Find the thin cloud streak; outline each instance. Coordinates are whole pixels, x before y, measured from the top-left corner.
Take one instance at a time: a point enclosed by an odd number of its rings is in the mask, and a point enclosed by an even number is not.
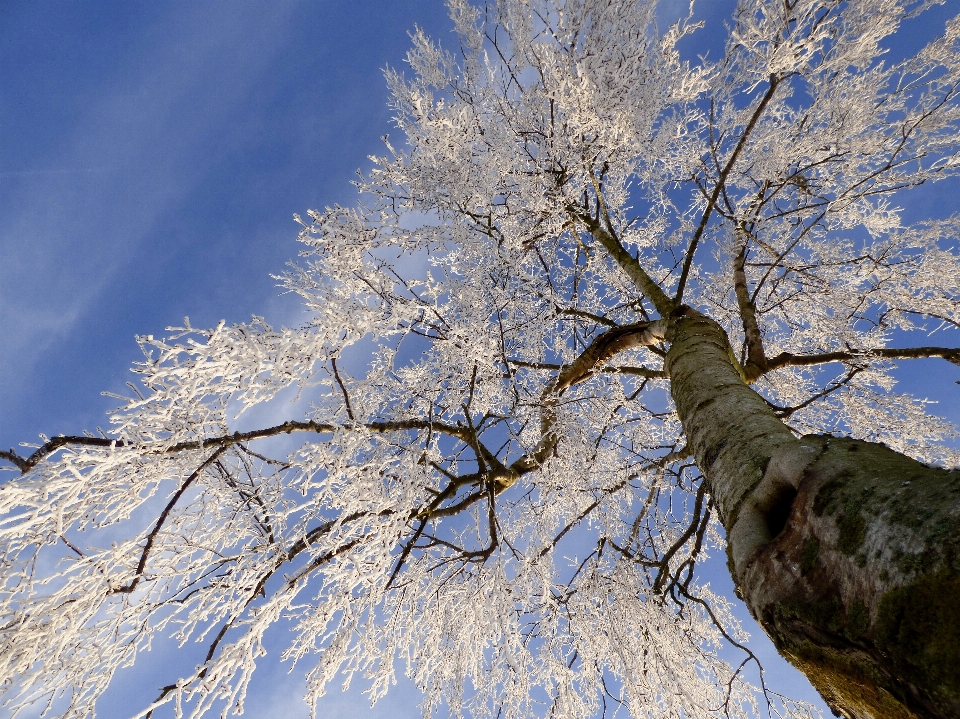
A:
[[[133,271],[142,241],[157,230],[162,218],[173,211],[197,188],[218,158],[207,149],[231,122],[252,88],[263,81],[274,54],[283,46],[286,27],[296,5],[290,2],[256,25],[255,34],[240,13],[209,34],[203,5],[184,16],[167,18],[143,53],[128,60],[136,67],[131,72],[145,90],[129,99],[108,93],[90,103],[71,128],[63,128],[50,148],[38,148],[39,164],[47,154],[80,168],[93,158],[100,162],[96,169],[2,169],[0,186],[3,210],[0,216],[0,246],[7,260],[0,265],[0,402],[13,401],[40,357],[66,338],[121,270]],[[99,174],[95,181],[76,184],[74,174]],[[257,53],[235,53],[231,48],[255,43]],[[45,281],[36,283],[38,272]]]

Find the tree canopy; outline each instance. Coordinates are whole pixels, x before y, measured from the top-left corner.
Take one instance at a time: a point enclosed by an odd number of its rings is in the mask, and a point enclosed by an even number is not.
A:
[[[813,466],[772,452],[749,488],[734,468],[751,464],[753,427],[782,426],[784,439],[834,434],[875,443],[934,467],[957,467],[956,430],[920,400],[893,391],[898,361],[960,361],[960,349],[927,344],[931,329],[960,329],[959,215],[907,222],[900,208],[919,185],[952,177],[960,167],[960,18],[903,59],[889,50],[902,24],[934,3],[917,0],[741,0],[731,21],[724,55],[690,60],[679,49],[698,37],[693,12],[664,28],[655,3],[630,0],[501,0],[495,5],[448,0],[457,39],[447,48],[415,32],[407,73],[387,70],[399,138],[385,138],[385,154],[357,181],[358,203],[299,216],[302,254],[279,281],[303,298],[310,317],[298,328],[273,328],[262,318],[200,330],[185,322],[164,338],[138,337],[145,358],[107,433],[53,437],[28,452],[0,452],[19,476],[0,486],[0,674],[9,707],[47,701],[63,716],[88,716],[117,670],[130,664],[159,632],[207,644],[204,664],[187,668],[136,716],[168,703],[195,717],[211,709],[240,710],[268,628],[286,621],[293,634],[283,659],[305,665],[307,702],[315,702],[339,673],[362,675],[375,699],[386,692],[400,666],[424,693],[424,714],[448,707],[452,715],[589,717],[618,710],[634,716],[808,716],[813,709],[748,683],[742,670],[752,656],[729,602],[698,580],[697,564],[738,539],[729,561],[739,583],[756,553],[784,530],[789,501],[779,526],[755,531],[742,502],[778,466]],[[846,529],[839,514],[839,550],[853,566],[870,527]],[[704,363],[693,334],[710,339],[735,381]],[[915,568],[899,563],[890,586],[906,586]],[[769,523],[781,510],[782,492],[761,507]],[[955,510],[947,507],[941,536],[953,537]],[[845,608],[842,630],[852,637],[856,617]],[[871,633],[880,609],[865,602]],[[810,499],[830,515],[829,495]],[[860,563],[895,561],[881,551]]]

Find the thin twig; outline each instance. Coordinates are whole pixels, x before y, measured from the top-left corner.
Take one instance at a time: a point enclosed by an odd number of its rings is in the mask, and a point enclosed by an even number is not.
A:
[[[331,363],[335,380],[336,380],[343,394],[347,414],[350,420],[355,421],[355,418],[352,409],[348,393],[337,368],[336,359],[337,358],[331,357]]]

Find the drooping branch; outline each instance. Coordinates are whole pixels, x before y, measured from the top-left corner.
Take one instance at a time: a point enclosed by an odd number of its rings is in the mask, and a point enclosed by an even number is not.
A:
[[[220,476],[226,484],[235,490],[240,498],[251,512],[257,525],[268,541],[273,544],[275,539],[269,510],[259,494],[259,490],[255,487],[251,487],[252,491],[248,491],[235,480],[222,462],[218,460],[214,465]],[[253,473],[251,468],[242,455],[237,455],[252,481]],[[252,507],[253,503],[259,507],[260,514]],[[239,449],[245,449],[241,444]]]
[[[112,589],[111,593],[130,593],[134,591],[142,578],[153,545],[168,516],[179,500],[201,474],[210,466],[217,461],[222,454],[227,450],[229,446],[220,446],[195,471],[190,474],[173,495],[160,514],[143,547],[136,571],[132,580],[126,585]]]
[[[325,534],[329,533],[337,526],[341,526],[345,523],[370,516],[371,512],[354,512],[349,515],[333,520],[325,522],[312,529],[302,538],[293,544],[287,551],[284,556],[284,561],[291,561],[304,551],[315,541]],[[377,516],[385,516],[393,513],[393,510],[386,509],[378,513]]]
[[[702,549],[703,541],[714,500],[707,493],[709,488],[706,481],[702,481],[695,498],[695,504],[692,516],[683,532],[663,554],[659,559],[645,555],[641,549],[634,552],[627,549],[633,541],[638,527],[654,498],[653,488],[651,488],[647,501],[634,522],[634,528],[626,547],[620,545],[609,537],[605,540],[620,554],[629,561],[657,571],[652,590],[657,593],[666,593],[671,591],[682,571],[686,568],[688,573],[686,582],[691,581],[697,556]],[[670,573],[670,563],[674,556],[695,536],[696,540],[693,548],[687,558],[674,573]],[[685,447],[677,451],[672,452],[649,466],[660,466],[664,468],[669,464],[690,457],[689,448]],[[704,498],[707,498],[707,506],[704,512]]]
[[[680,549],[685,545],[698,529],[701,523],[702,508],[708,485],[706,481],[702,480],[695,499],[695,505],[692,519],[683,533],[663,555],[659,564],[659,570],[653,585],[653,593],[660,593],[669,574],[669,563]]]
[[[453,477],[434,464],[451,480],[446,488],[425,505],[415,508],[409,518],[426,521],[459,514],[488,495],[490,486],[498,492],[510,486],[517,477],[539,466],[539,460],[527,466],[521,461],[508,469],[479,441],[478,434],[468,416],[468,426],[456,426],[433,420],[404,420],[372,422],[346,427],[312,421],[290,421],[268,428],[180,443],[160,450],[145,449],[146,454],[166,454],[210,448],[215,450],[181,485],[161,512],[146,540],[133,579],[125,585],[114,588],[111,593],[130,593],[136,589],[142,577],[151,551],[158,535],[175,505],[206,468],[216,463],[227,450],[249,441],[295,432],[331,433],[340,430],[365,430],[376,433],[429,429],[452,436],[474,449],[481,472]],[[124,441],[82,436],[60,436],[51,439],[27,458],[20,457],[13,451],[2,455],[25,473],[59,449],[70,446],[131,446]],[[338,523],[353,521],[371,513],[355,513],[315,528],[281,555],[280,562],[289,562],[309,547],[310,543],[329,531]],[[459,489],[469,485],[482,486],[481,490],[444,507],[444,502],[455,499]],[[379,511],[378,516],[393,514],[394,510]]]
[[[222,624],[220,629],[208,647],[204,662],[198,669],[195,679],[202,680],[207,674],[216,650],[228,632],[253,601],[264,589],[268,581],[285,565],[291,562],[309,549],[313,542],[346,523],[373,516],[386,516],[396,513],[391,508],[376,513],[358,512],[326,522],[312,529],[285,552],[281,552],[249,593],[247,599],[237,614]],[[386,586],[390,587],[429,520],[461,511],[481,499],[486,498],[490,503],[488,514],[491,534],[491,544],[480,551],[462,551],[463,555],[472,559],[488,557],[497,546],[493,498],[496,492],[491,481],[483,490],[452,507],[435,508],[451,495],[449,491],[468,483],[472,479],[478,479],[480,475],[473,475],[469,478],[461,477],[454,478],[447,490],[425,507],[411,511],[411,518],[420,518],[420,522],[412,537],[403,544],[403,551]],[[345,542],[334,548],[315,557],[283,583],[286,588],[291,589],[311,573],[364,541],[363,536]],[[221,447],[182,485],[181,489],[163,512],[151,536],[153,537],[177,499],[202,470],[217,460],[228,447]],[[162,687],[161,692],[146,715],[151,717],[153,709],[162,704],[170,693],[177,690],[180,685],[173,684]],[[140,578],[140,570],[131,585],[114,591],[131,592]],[[141,560],[142,566],[146,556],[147,548]]]
[[[231,446],[259,439],[297,432],[328,434],[340,431],[367,431],[378,434],[396,431],[431,429],[465,441],[470,439],[468,429],[433,420],[408,419],[402,420],[368,422],[349,427],[309,420],[301,421],[291,420],[271,427],[219,436],[181,442],[157,449],[151,449],[149,445],[143,446],[146,454],[171,454],[192,450]],[[12,449],[8,452],[0,450],[0,458],[10,461],[25,474],[47,456],[67,446],[128,447],[134,445],[121,439],[112,439],[82,436],[66,436],[62,435],[50,439],[27,458],[20,457]]]
[[[203,664],[199,666],[192,680],[203,680],[211,667],[210,663],[226,634],[260,594],[268,581],[278,571],[281,566],[299,553],[299,551],[284,558],[267,571],[250,593],[238,612],[222,624],[217,634],[209,645]],[[310,563],[285,582],[286,588],[291,588],[313,571],[360,543],[363,539],[357,538],[341,545],[337,548],[313,559]],[[186,685],[182,680],[176,684],[172,684],[161,687],[159,695],[150,706],[138,715],[147,719],[151,719],[154,711],[168,701],[167,696]]]

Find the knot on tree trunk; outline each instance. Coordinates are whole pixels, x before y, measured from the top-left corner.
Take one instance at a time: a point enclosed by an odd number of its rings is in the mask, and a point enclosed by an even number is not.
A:
[[[804,469],[780,533],[759,549],[739,574],[741,589],[748,606],[786,657],[804,671],[832,707],[848,717],[960,717],[960,507],[960,472],[927,466],[881,445],[851,439],[820,436],[803,438],[804,443],[821,448],[814,461]]]

